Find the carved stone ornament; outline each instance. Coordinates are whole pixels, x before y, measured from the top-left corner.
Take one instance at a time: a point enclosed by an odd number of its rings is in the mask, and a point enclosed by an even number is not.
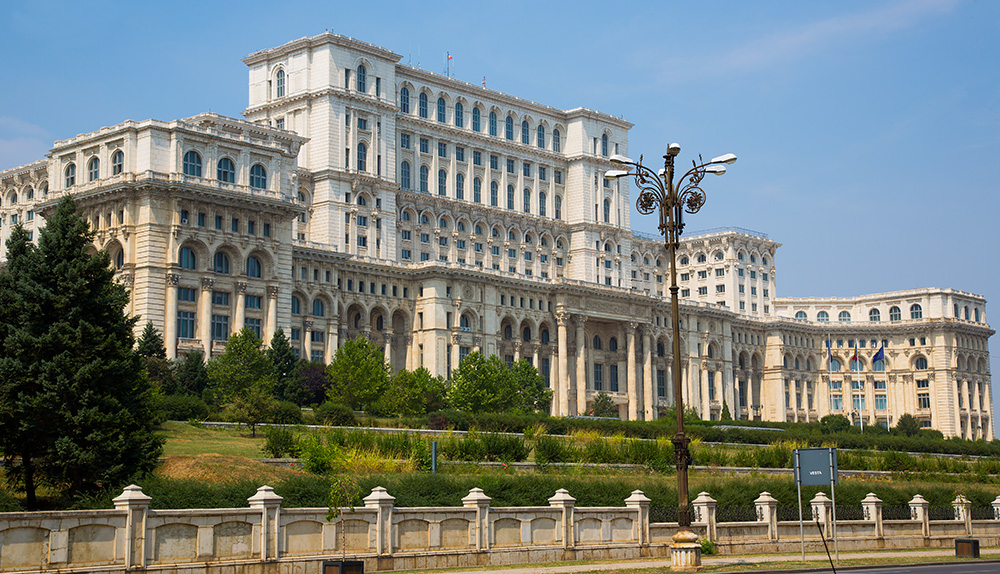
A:
[[[276,297],[278,295],[279,287],[275,286],[268,286],[267,289],[267,295],[272,298]]]
[[[168,285],[174,286],[179,285],[180,275],[173,273],[167,273],[166,276],[166,281]]]
[[[235,287],[237,292],[242,294],[246,293],[248,286],[248,284],[244,282],[237,282]]]
[[[203,290],[211,290],[214,286],[214,278],[201,278],[201,286]]]
[[[467,299],[472,298],[473,293],[472,290],[471,286],[466,285],[463,289],[463,297]]]
[[[314,322],[310,320],[305,320],[303,323],[304,329],[308,331],[309,330],[311,330],[314,324]]]
[[[481,346],[482,342],[482,337],[480,336],[474,336],[473,339],[473,345],[476,346]]]

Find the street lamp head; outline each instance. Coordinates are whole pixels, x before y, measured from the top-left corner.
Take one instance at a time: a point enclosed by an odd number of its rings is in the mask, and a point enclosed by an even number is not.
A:
[[[635,162],[626,156],[618,154],[614,154],[609,158],[612,163],[617,164],[634,164]]]
[[[616,180],[621,177],[628,176],[628,170],[610,170],[604,173],[604,177],[609,180]]]
[[[667,155],[674,157],[680,153],[680,143],[670,143],[667,150]]]
[[[736,162],[737,158],[735,154],[730,153],[714,158],[708,163],[717,164],[721,163],[728,164],[732,164]]]
[[[723,175],[726,171],[725,165],[717,164],[712,164],[705,167],[705,172],[714,174],[719,175]]]

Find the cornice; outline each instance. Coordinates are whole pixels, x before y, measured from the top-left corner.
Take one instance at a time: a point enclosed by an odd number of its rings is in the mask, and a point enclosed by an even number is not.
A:
[[[300,91],[253,106],[245,108],[242,114],[247,117],[264,112],[284,111],[297,104],[307,104],[315,100],[335,96],[343,100],[352,102],[356,105],[369,105],[369,112],[380,110],[390,113],[398,113],[398,106],[393,102],[384,98],[372,96],[368,94],[333,86],[328,86],[318,89]]]
[[[286,43],[280,46],[254,52],[243,59],[243,63],[249,67],[276,59],[283,58],[298,51],[306,49],[313,49],[327,45],[347,48],[361,52],[377,58],[398,62],[402,57],[385,48],[347,36],[327,31],[322,34],[309,37],[303,37]]]

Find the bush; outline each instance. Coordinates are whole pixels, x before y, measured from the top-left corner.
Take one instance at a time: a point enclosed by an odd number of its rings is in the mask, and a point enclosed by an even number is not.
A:
[[[535,457],[535,462],[539,464],[561,463],[572,462],[575,460],[577,454],[574,448],[563,439],[558,438],[547,435],[541,435],[535,442],[534,447]]]
[[[303,421],[302,412],[299,406],[292,402],[286,401],[278,401],[275,404],[271,413],[270,422],[276,424],[302,424]]]
[[[209,413],[209,408],[205,401],[198,397],[191,395],[181,394],[163,395],[159,401],[159,410],[163,413],[166,420],[182,421],[195,420],[202,420],[208,417]]]
[[[340,403],[328,402],[324,402],[314,409],[315,417],[318,423],[327,425],[338,426],[354,426],[356,423],[356,418],[354,412],[347,406]]]
[[[706,538],[702,538],[699,542],[701,547],[701,551],[702,555],[713,555],[717,553],[717,549],[715,543]]]
[[[299,449],[291,429],[279,427],[268,427],[265,432],[265,442],[261,449],[272,458],[298,457]]]

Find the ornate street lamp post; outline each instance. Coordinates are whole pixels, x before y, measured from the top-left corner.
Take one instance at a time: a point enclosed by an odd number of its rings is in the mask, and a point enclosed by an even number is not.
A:
[[[605,178],[633,177],[639,189],[636,205],[641,214],[647,215],[658,211],[660,219],[658,229],[664,237],[670,263],[670,279],[674,400],[677,431],[672,440],[675,452],[678,484],[678,517],[679,529],[673,538],[672,560],[673,568],[681,569],[700,566],[700,553],[696,535],[690,531],[691,519],[688,488],[689,440],[684,434],[678,291],[676,265],[676,252],[684,226],[682,213],[696,214],[705,202],[706,195],[699,185],[707,173],[722,175],[726,170],[725,165],[734,163],[737,158],[734,154],[727,154],[705,162],[700,158],[675,183],[674,179],[675,159],[680,151],[680,144],[671,143],[664,157],[664,168],[657,173],[642,164],[642,155],[638,163],[622,155],[611,156],[610,161],[627,168],[606,172]]]

